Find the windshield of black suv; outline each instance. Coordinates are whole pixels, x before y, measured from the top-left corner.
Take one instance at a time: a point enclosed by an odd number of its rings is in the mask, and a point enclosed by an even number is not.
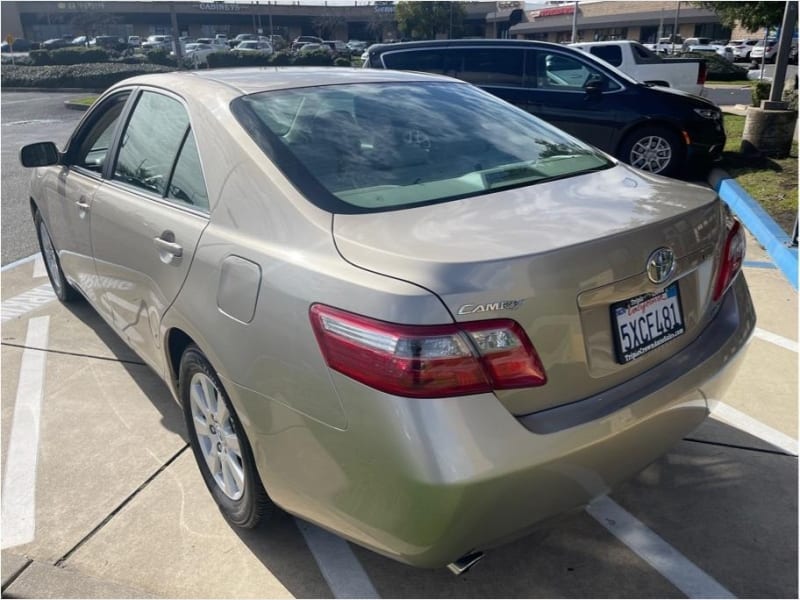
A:
[[[610,167],[614,164],[602,153],[534,117],[470,85],[456,82],[406,82],[346,84],[262,92],[236,99],[231,107],[241,124],[299,190],[313,203],[333,212],[367,212],[449,200],[552,180]]]

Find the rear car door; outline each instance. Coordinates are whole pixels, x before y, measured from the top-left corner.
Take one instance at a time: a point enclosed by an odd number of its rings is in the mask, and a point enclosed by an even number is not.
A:
[[[208,199],[199,155],[187,109],[179,98],[163,91],[141,89],[122,132],[117,155],[109,180],[100,194],[96,194],[92,212],[91,236],[97,273],[102,290],[101,302],[108,311],[117,330],[148,363],[159,371],[164,368],[159,329],[162,316],[177,295],[186,277],[200,236],[208,222]]]

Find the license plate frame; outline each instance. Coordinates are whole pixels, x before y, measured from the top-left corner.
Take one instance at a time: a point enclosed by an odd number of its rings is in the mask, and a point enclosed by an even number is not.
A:
[[[674,282],[659,292],[643,294],[610,305],[611,328],[613,333],[616,359],[619,364],[627,364],[650,352],[685,333],[685,323],[678,282]]]

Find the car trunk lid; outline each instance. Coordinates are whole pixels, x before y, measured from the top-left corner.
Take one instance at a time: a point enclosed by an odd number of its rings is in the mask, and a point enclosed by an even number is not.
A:
[[[516,320],[529,336],[547,371],[548,383],[541,387],[495,392],[512,414],[526,414],[593,395],[620,383],[652,367],[686,346],[707,324],[717,249],[722,240],[720,207],[712,190],[645,174],[621,165],[601,172],[454,201],[396,211],[334,217],[333,232],[338,249],[345,259],[360,267],[418,284],[434,292],[459,322],[503,317]],[[629,300],[663,291],[676,281],[684,333],[628,362],[619,361],[611,311]],[[646,271],[649,256],[658,248],[670,248],[677,264],[669,279],[659,285],[649,281]]]

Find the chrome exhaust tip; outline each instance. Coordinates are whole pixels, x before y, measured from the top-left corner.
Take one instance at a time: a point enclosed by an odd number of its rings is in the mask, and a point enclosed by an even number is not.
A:
[[[452,563],[448,564],[447,567],[454,575],[459,576],[466,572],[481,560],[484,556],[483,552],[477,551],[479,552],[470,553],[463,556]]]

